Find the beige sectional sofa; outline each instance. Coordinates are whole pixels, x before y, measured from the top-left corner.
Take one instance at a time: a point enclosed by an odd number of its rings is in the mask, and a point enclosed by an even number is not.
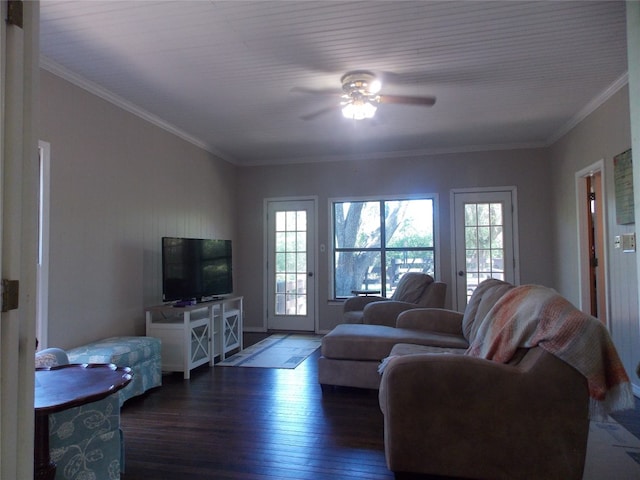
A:
[[[476,289],[464,313],[441,309],[415,309],[403,311],[397,318],[395,326],[363,324],[342,324],[337,326],[323,338],[318,366],[319,383],[324,386],[344,386],[374,389],[379,387],[381,377],[378,368],[382,360],[389,355],[395,344],[414,344],[463,352],[469,345],[475,334],[474,324],[479,324],[475,319],[483,318],[499,297],[513,286],[505,282],[492,279],[484,282]],[[417,318],[414,312],[433,310],[434,314],[425,319],[423,314]]]
[[[583,474],[590,419],[612,411],[633,407],[634,402],[629,380],[605,326],[600,321],[581,312],[551,289],[532,285],[516,287],[498,280],[488,280],[478,285],[463,314],[439,309],[415,309],[400,314],[395,328],[377,325],[340,325],[323,339],[318,378],[321,384],[379,388],[379,403],[384,416],[385,455],[388,467],[400,478],[415,478],[415,474],[491,480],[536,479],[580,480]],[[373,376],[374,365],[382,374],[378,383]]]

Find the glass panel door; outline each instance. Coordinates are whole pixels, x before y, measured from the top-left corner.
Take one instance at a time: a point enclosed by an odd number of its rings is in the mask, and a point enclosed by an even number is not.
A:
[[[497,191],[495,192],[482,192],[454,193],[455,265],[456,306],[459,311],[463,311],[475,288],[484,280],[490,278],[514,282],[516,267],[513,233],[513,204],[511,191]]]
[[[315,331],[314,275],[315,261],[314,253],[315,249],[311,247],[314,241],[314,202],[309,200],[304,201],[270,202],[267,211],[268,237],[268,260],[267,264],[268,304],[267,327],[271,330],[284,330]]]

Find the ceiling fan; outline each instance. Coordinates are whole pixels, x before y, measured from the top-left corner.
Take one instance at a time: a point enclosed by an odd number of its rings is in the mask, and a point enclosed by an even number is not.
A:
[[[292,91],[322,95],[339,95],[340,99],[339,103],[301,117],[305,120],[309,120],[334,110],[340,108],[344,117],[356,120],[361,120],[373,117],[379,104],[396,104],[426,106],[434,106],[436,99],[432,96],[408,96],[379,94],[382,84],[378,77],[370,71],[360,70],[348,72],[341,77],[342,91],[330,90],[313,90],[295,86]]]

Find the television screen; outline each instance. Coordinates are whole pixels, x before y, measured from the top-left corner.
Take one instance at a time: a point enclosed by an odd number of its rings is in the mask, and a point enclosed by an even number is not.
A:
[[[185,238],[162,237],[162,279],[163,301],[186,300],[195,299],[200,302],[203,297],[212,297],[232,293],[233,289],[232,272],[232,249],[230,240],[197,239]]]

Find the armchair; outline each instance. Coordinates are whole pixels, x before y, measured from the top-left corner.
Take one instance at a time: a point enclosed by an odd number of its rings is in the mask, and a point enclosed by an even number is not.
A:
[[[409,272],[402,276],[392,297],[388,298],[377,296],[360,296],[352,297],[346,300],[343,307],[343,317],[345,323],[359,323],[395,326],[397,316],[403,311],[418,308],[444,308],[446,289],[446,283],[436,281],[428,274],[416,272]]]
[[[57,464],[55,480],[78,480],[88,478],[99,480],[117,480],[124,469],[124,453],[122,433],[120,429],[120,407],[118,393],[104,399],[78,407],[68,409],[49,416],[49,443],[51,460]],[[35,368],[68,364],[69,360],[65,351],[57,348],[49,348],[36,353]]]

